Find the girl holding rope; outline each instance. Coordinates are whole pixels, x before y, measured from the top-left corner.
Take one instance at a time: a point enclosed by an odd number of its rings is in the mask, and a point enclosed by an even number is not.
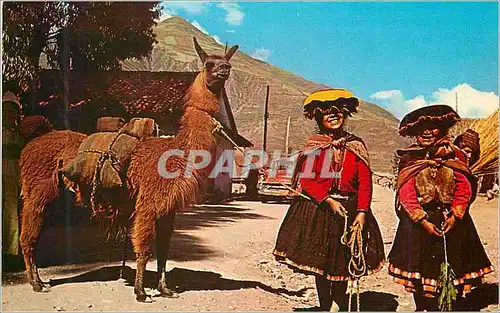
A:
[[[284,263],[296,270],[316,276],[316,284],[321,310],[328,311],[332,309],[345,308],[345,297],[348,281],[379,270],[385,261],[383,241],[378,225],[370,209],[372,194],[372,181],[367,150],[362,140],[343,129],[344,121],[358,110],[359,101],[351,92],[341,89],[332,89],[315,92],[305,100],[303,109],[306,117],[317,122],[320,132],[312,136],[299,156],[294,177],[296,188],[299,183],[305,197],[297,197],[290,207],[281,225],[273,253],[277,261]],[[350,231],[359,230],[359,237],[348,236]]]
[[[455,276],[453,283],[458,291],[458,301],[461,293],[468,290],[472,284],[477,283],[484,275],[494,270],[486,254],[468,210],[475,197],[477,187],[476,182],[468,167],[467,158],[463,151],[451,143],[448,131],[459,119],[458,114],[448,105],[432,105],[415,110],[406,115],[401,122],[398,134],[417,138],[415,143],[406,149],[396,151],[400,158],[396,199],[396,212],[400,220],[392,248],[389,255],[389,274],[394,277],[395,282],[404,286],[406,290],[413,293],[417,311],[438,311],[438,295],[442,284],[439,278],[441,265],[446,259],[454,272]]]

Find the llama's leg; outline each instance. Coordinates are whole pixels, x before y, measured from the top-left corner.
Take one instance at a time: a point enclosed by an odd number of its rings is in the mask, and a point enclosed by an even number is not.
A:
[[[20,243],[23,253],[24,260],[26,268],[26,272],[28,280],[35,292],[47,291],[49,287],[48,285],[43,283],[39,276],[35,261],[35,250],[37,242],[43,222],[43,213],[32,209],[32,207],[27,206],[23,208],[21,219],[21,226]]]
[[[149,297],[146,293],[144,287],[144,276],[147,262],[151,254],[151,245],[155,235],[155,221],[151,213],[147,213],[145,214],[141,212],[136,215],[134,222],[132,237],[132,241],[135,254],[136,252],[136,263],[137,269],[135,281],[135,286],[134,290],[136,295],[136,300],[140,302],[146,302]]]
[[[157,274],[158,284],[157,288],[160,293],[162,297],[174,297],[177,295],[167,287],[166,282],[166,263],[167,261],[171,238],[173,233],[174,226],[175,212],[170,212],[157,221],[156,228],[156,243],[157,265]]]

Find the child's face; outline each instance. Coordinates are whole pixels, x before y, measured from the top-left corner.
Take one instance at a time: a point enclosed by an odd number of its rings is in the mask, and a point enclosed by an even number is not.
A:
[[[467,146],[464,146],[462,149],[465,153],[467,156],[468,160],[470,160],[472,156],[472,152],[473,152],[471,148]]]
[[[323,127],[328,130],[333,131],[338,129],[341,128],[345,120],[343,113],[338,110],[334,110],[333,107],[329,112],[323,115],[322,120]]]
[[[432,145],[439,139],[441,134],[441,130],[437,128],[426,128],[417,135],[417,140],[420,146],[427,147]]]

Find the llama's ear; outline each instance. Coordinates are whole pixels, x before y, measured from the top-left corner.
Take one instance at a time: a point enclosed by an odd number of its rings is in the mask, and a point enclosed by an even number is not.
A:
[[[233,45],[225,55],[224,58],[229,61],[234,54],[237,50],[239,47],[238,45],[234,45],[234,47]]]
[[[193,38],[195,49],[202,62],[204,63],[207,58],[208,55],[207,54],[202,48],[197,41],[196,37],[193,37]]]

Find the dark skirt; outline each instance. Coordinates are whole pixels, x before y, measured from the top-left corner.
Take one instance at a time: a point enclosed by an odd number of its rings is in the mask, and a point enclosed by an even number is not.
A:
[[[337,281],[343,281],[351,278],[348,269],[348,265],[350,258],[350,249],[340,242],[344,229],[344,218],[333,213],[330,208],[325,205],[319,207],[310,201],[298,197],[291,205],[283,221],[278,234],[276,245],[273,253],[277,261],[286,264],[297,271],[309,274],[324,275],[328,280]],[[379,271],[385,261],[384,247],[379,227],[373,215],[369,211],[366,215],[366,222],[363,232],[363,247],[367,268],[367,274]],[[357,198],[351,197],[343,203],[348,211],[348,228],[352,224],[356,214]]]
[[[404,285],[409,292],[422,292],[429,297],[434,297],[437,291],[440,266],[444,259],[444,242],[442,237],[430,236],[420,224],[413,223],[405,214],[400,214],[400,221],[393,245],[388,257],[389,261],[389,274],[393,276],[395,282]],[[470,214],[467,211],[462,220],[457,220],[455,228],[446,234],[446,238],[448,261],[456,275],[455,286],[463,285],[466,291],[473,285],[481,281],[482,276],[494,271],[478,235]],[[429,216],[429,221],[439,227],[444,220],[443,211],[436,209],[425,209]]]

